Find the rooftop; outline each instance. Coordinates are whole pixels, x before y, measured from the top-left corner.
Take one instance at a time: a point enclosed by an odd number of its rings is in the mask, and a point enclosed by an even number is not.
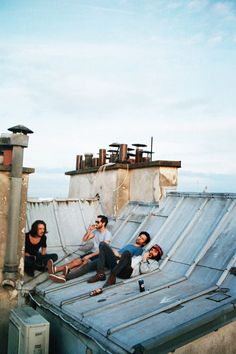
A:
[[[63,284],[56,284],[46,279],[36,287],[36,294],[32,296],[45,314],[49,314],[74,330],[78,335],[82,334],[94,342],[103,352],[108,351],[115,353],[140,353],[144,351],[167,353],[189,341],[224,325],[236,318],[235,302],[236,296],[235,277],[229,271],[236,261],[236,194],[181,193],[171,192],[159,204],[130,202],[124,209],[120,217],[110,220],[109,227],[113,234],[112,246],[116,249],[135,240],[137,233],[141,230],[148,230],[152,237],[151,244],[158,243],[163,249],[164,253],[159,270],[142,276],[147,291],[140,293],[138,287],[138,278],[132,278],[124,281],[120,280],[116,285],[105,289],[104,293],[94,298],[89,297],[89,292],[95,288],[94,284],[89,284],[85,281],[90,275],[86,275]],[[47,222],[49,231],[49,246],[59,253],[64,262],[76,257],[78,248],[85,228],[101,210],[98,200],[89,201],[74,200],[43,202],[28,202],[28,225],[40,215]]]

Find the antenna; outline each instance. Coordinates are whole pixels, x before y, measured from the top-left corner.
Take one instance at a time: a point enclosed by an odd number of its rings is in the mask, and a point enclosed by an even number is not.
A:
[[[153,138],[151,135],[151,153],[150,156],[151,154],[150,159],[152,161],[153,145]]]

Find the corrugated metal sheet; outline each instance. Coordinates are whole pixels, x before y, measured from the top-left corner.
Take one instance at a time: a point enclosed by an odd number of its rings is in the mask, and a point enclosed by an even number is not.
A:
[[[103,347],[104,351],[98,348],[96,352],[132,353],[145,351],[163,353],[172,350],[182,343],[180,336],[186,337],[187,327],[196,329],[201,328],[202,322],[222,317],[222,323],[236,317],[233,302],[236,297],[235,276],[229,274],[229,269],[236,263],[236,194],[206,194],[171,193],[159,204],[130,203],[117,220],[111,220],[110,227],[113,233],[113,246],[120,247],[134,240],[139,231],[146,230],[152,234],[152,243],[159,243],[165,252],[158,271],[143,276],[147,292],[139,293],[137,278],[120,281],[114,286],[108,288],[98,297],[90,298],[88,294],[95,287],[103,283],[89,284],[85,280],[91,275],[86,275],[63,284],[54,284],[48,279],[36,288],[38,300],[45,308],[49,306],[61,318],[67,318],[66,322],[77,329],[78,335],[82,334],[82,328],[86,328],[86,333]],[[30,223],[35,217],[44,218],[55,233],[55,244],[65,251],[80,242],[84,230],[83,213],[88,223],[97,214],[98,204],[84,202],[82,214],[80,201],[42,203],[29,203],[28,218]],[[210,294],[224,294],[219,302],[210,299]]]

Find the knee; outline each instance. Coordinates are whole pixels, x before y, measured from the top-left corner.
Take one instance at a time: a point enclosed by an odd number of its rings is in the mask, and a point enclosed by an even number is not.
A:
[[[107,243],[103,241],[101,243],[100,241],[99,248],[99,249],[103,249],[109,247]]]
[[[51,258],[53,262],[56,262],[58,259],[58,255],[56,254],[51,254],[50,258]]]

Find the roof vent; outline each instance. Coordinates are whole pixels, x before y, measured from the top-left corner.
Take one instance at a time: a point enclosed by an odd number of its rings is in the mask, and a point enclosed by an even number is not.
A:
[[[14,133],[23,133],[25,135],[34,133],[33,132],[33,131],[26,127],[22,125],[17,125],[15,126],[8,129],[8,130]]]

